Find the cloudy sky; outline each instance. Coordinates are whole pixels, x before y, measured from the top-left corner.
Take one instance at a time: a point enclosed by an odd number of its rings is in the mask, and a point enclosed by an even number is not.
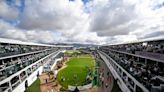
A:
[[[102,44],[110,44],[126,42],[152,38],[160,38],[164,37],[164,0],[0,0],[0,37],[32,42],[47,43],[65,43],[63,42],[72,43],[81,43]]]

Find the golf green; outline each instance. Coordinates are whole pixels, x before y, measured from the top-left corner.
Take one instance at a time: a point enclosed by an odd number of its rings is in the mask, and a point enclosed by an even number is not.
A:
[[[88,55],[82,55],[75,57],[70,58],[65,64],[66,64],[66,67],[59,71],[57,77],[58,82],[62,85],[62,86],[67,88],[69,86],[67,85],[77,86],[86,84],[86,77],[89,73],[93,73],[94,69],[95,60],[94,59],[92,56],[87,54]]]

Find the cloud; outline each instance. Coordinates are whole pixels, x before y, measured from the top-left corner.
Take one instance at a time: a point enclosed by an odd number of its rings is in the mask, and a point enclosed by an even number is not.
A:
[[[0,17],[7,20],[12,20],[17,18],[19,14],[19,10],[15,7],[10,5],[6,5],[8,4],[4,1],[6,0],[1,0],[0,3]]]
[[[114,44],[117,44],[124,43],[137,41],[137,39],[136,35],[118,35],[116,36],[108,37],[107,41],[106,39],[106,44],[112,44],[110,45]]]
[[[81,33],[77,35],[76,35],[73,37],[72,38],[73,41],[78,42],[79,41],[86,44],[91,44],[89,43],[96,44],[105,44],[106,42],[104,41],[108,38],[106,37],[99,37],[96,32],[85,32]]]
[[[150,33],[146,35],[145,34],[145,38],[150,38],[162,36],[164,35],[164,31],[158,31],[156,32]]]
[[[154,9],[157,5],[163,3],[163,1],[161,0],[158,1],[154,0],[117,0],[119,1],[111,0],[95,0],[89,4],[88,7],[91,7],[91,23],[90,21],[91,26],[90,27],[91,31],[96,32],[97,32],[99,36],[113,36],[126,35],[130,35],[130,33],[135,32],[138,30],[142,31],[139,33],[150,31],[157,31],[157,29],[162,28],[162,30],[164,30],[162,27],[163,27],[164,21],[163,23],[164,16],[163,12],[164,8],[162,7]],[[154,27],[154,26],[158,26],[157,27],[156,29],[150,29]],[[143,36],[145,35],[139,34]],[[138,36],[140,36],[139,35],[135,35]],[[136,37],[139,38],[141,37]]]
[[[44,43],[53,43],[54,41],[54,39],[52,33],[49,31],[40,31],[32,30],[30,31],[26,31],[26,36],[27,36],[29,41],[37,42]]]
[[[52,32],[48,31],[44,31],[30,30],[23,30],[15,27],[10,24],[5,22],[5,21],[0,20],[0,37],[5,38],[15,39],[20,40],[31,42],[35,42],[46,43],[52,43],[54,42],[54,38],[53,37]]]
[[[1,31],[0,34],[1,32],[0,36],[4,38],[7,38],[20,40],[30,42],[36,42],[39,43],[37,42],[42,43],[53,43],[54,41],[54,39],[51,33],[52,32],[46,31],[37,31],[33,30],[29,31],[15,30],[7,30],[5,31]]]
[[[85,20],[87,17],[83,10],[83,2],[80,0],[76,0],[72,2],[71,2],[68,0],[27,0],[25,4],[26,7],[25,8],[20,20],[21,22],[19,26],[20,27],[25,29],[29,29],[31,30],[35,29],[46,30],[68,30],[68,29],[70,30],[81,23],[81,21]]]
[[[103,1],[99,0],[95,0],[91,3],[90,3],[92,7],[90,8],[93,8],[91,14],[91,30],[94,31],[99,32],[97,33],[101,36],[107,36],[120,35],[124,35],[128,34],[128,32],[134,29],[140,25],[133,25],[136,24],[135,19],[136,18],[138,17],[135,11],[135,5],[133,4],[128,4],[122,0],[117,1],[113,0],[107,0]]]
[[[25,5],[21,12],[13,5],[7,5],[4,1],[0,1],[0,8],[2,8],[0,11],[0,37],[3,37],[28,41],[38,42],[45,43],[70,42],[86,43],[99,44],[110,44],[126,42],[139,40],[148,38],[157,37],[162,37],[164,34],[164,14],[163,0],[91,0],[84,4],[85,3],[81,0],[25,0]],[[11,20],[16,19],[17,23],[14,25],[5,21],[4,20]],[[22,6],[20,2],[16,2],[16,6]]]
[[[99,37],[98,38],[97,33],[91,33],[89,30],[89,14],[85,12],[84,7],[84,3],[80,0],[71,1],[67,0],[28,0],[25,5],[26,5],[25,9],[22,15],[21,16],[20,25],[18,25],[19,28],[27,30],[50,30],[55,33],[54,34],[58,32],[62,34],[59,36],[58,37],[64,42],[73,42],[92,43],[100,43],[101,38],[103,38],[104,37]]]

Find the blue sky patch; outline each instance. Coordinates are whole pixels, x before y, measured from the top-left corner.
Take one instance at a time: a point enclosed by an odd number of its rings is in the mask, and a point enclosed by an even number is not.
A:
[[[164,1],[163,3],[157,5],[152,9],[154,10],[164,7]]]

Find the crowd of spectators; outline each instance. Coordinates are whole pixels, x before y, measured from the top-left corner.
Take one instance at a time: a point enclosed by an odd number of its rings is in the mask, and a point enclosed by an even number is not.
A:
[[[59,52],[54,53],[54,55],[48,62],[47,61],[44,67],[45,68],[47,68],[44,70],[49,71],[50,71],[51,68],[56,61],[56,59],[63,57],[65,55],[62,53],[57,54],[59,55],[55,55],[56,54]]]
[[[6,66],[1,69],[0,70],[0,81],[1,81],[6,78],[8,77],[12,78],[10,80],[11,86],[10,88],[9,81],[6,82],[0,85],[0,92],[2,91],[3,92],[11,92],[11,90],[15,89],[19,84],[25,80],[28,81],[25,79],[29,76],[41,66],[42,66],[48,62],[52,58],[54,54],[50,54],[53,53],[54,53],[58,51],[58,50],[53,49],[55,50],[48,50],[40,52],[38,52],[34,54],[27,55],[21,56],[18,57],[20,58],[14,57],[18,59],[10,59],[12,60],[7,62],[9,66]],[[18,72],[19,70],[20,74],[19,72],[18,74],[11,77],[10,76]],[[39,74],[39,72],[37,72],[37,77]],[[2,65],[5,63],[1,64]],[[49,57],[46,57],[47,56]],[[39,60],[41,61],[38,61]],[[23,69],[25,70],[22,70]],[[10,89],[11,88],[13,89]]]
[[[158,41],[160,42],[147,42],[133,43],[126,44],[114,45],[109,46],[109,49],[117,50],[122,51],[124,51],[135,54],[136,51],[149,52],[155,53],[164,54],[164,42]]]
[[[136,60],[132,58],[127,57],[124,55],[120,53],[117,53],[113,51],[112,52],[110,51],[103,51],[106,52],[107,55],[111,56],[111,58],[112,58],[122,67],[129,73],[137,80],[142,84],[149,90],[153,89],[152,88],[152,86],[160,86],[160,84],[164,84],[164,81],[160,80],[154,77],[159,76],[163,77],[164,75],[164,70],[163,66],[158,66],[158,64],[147,64],[141,63]]]
[[[38,60],[53,52],[54,51],[49,50],[47,51],[45,51],[33,54],[23,56],[17,57],[14,59],[8,59],[1,61],[0,62],[0,80],[2,80],[6,78],[7,77],[8,77],[17,72],[20,70],[21,70],[37,61]]]
[[[20,84],[23,81],[37,69],[48,61],[52,55],[51,55],[50,54],[55,52],[63,48],[52,47],[48,46],[32,45],[26,45],[16,44],[4,43],[0,43],[0,81],[5,82],[3,81],[7,81],[4,79],[10,78],[10,83],[8,81],[0,85],[0,92],[2,91],[9,92]],[[10,89],[9,84],[11,83],[11,85],[12,89]],[[46,57],[47,55],[49,57],[46,58],[43,57]],[[43,60],[40,60],[41,59]],[[41,61],[38,61],[39,60]],[[52,62],[51,63],[52,65]],[[15,76],[12,76],[13,75]]]
[[[13,55],[25,53],[36,51],[48,49],[52,48],[51,47],[43,46],[37,46],[25,45],[11,44],[6,44],[2,43],[4,44],[0,43],[0,57],[8,56]]]
[[[164,40],[159,40],[155,41],[149,41],[132,43],[113,45],[107,46],[103,46],[98,49],[104,52],[109,56],[126,71],[140,83],[144,86],[150,91],[153,92],[157,92],[157,90],[163,90],[162,92],[164,91],[164,61],[163,63],[164,57]],[[128,81],[130,85],[134,86],[134,84],[130,78],[125,74],[126,76],[121,75],[121,69],[118,69],[117,65],[113,64],[113,65],[115,69],[124,81],[124,82]],[[129,89],[132,88],[132,90],[135,90],[131,87],[130,86]],[[127,86],[129,86],[128,84]]]

